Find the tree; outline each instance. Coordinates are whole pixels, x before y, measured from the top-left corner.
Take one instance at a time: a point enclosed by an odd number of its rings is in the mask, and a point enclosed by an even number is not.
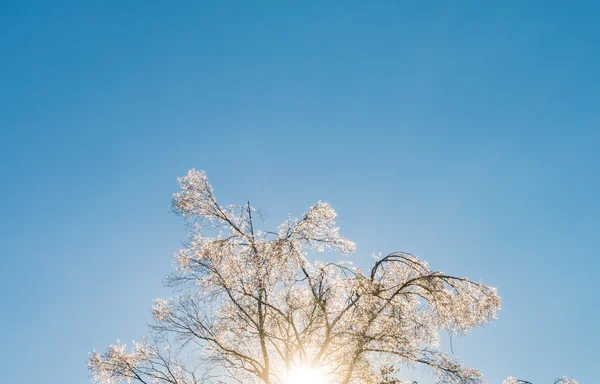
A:
[[[206,383],[248,383],[281,384],[305,381],[339,384],[397,383],[398,370],[406,366],[426,366],[442,383],[482,383],[479,371],[464,366],[438,347],[439,332],[445,330],[453,334],[463,334],[472,328],[495,319],[501,304],[496,289],[468,279],[433,270],[423,261],[408,253],[398,252],[375,258],[371,270],[364,272],[345,261],[335,262],[310,261],[308,253],[329,250],[345,256],[354,252],[356,244],[340,236],[335,223],[336,213],[327,203],[319,202],[309,209],[301,219],[288,219],[274,232],[259,230],[255,225],[258,211],[250,204],[222,206],[218,203],[204,172],[191,171],[179,180],[181,191],[173,196],[173,210],[184,218],[190,229],[190,236],[183,249],[175,256],[175,272],[166,280],[179,296],[166,300],[158,299],[154,302],[150,338],[134,345],[131,352],[127,352],[123,343],[110,346],[104,354],[92,353],[87,364],[94,380],[104,384],[126,381],[179,384]],[[504,383],[517,383],[513,377]]]

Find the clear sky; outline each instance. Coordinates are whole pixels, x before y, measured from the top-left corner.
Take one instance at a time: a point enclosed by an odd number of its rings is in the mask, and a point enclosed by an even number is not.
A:
[[[409,251],[427,260],[432,267],[497,286],[504,303],[498,321],[454,340],[454,351],[466,364],[480,369],[491,384],[513,375],[541,384],[566,374],[585,384],[597,381],[599,299],[600,165],[600,6],[591,1],[408,2],[322,1],[56,1],[3,1],[0,13],[0,236],[2,309],[0,313],[2,382],[14,384],[43,383],[79,384],[88,381],[85,366],[88,351],[140,337],[150,316],[151,299],[169,294],[160,284],[185,234],[181,221],[170,212],[170,198],[177,188],[176,179],[192,167],[206,171],[221,203],[249,201],[271,213],[265,225],[275,228],[288,214],[299,215],[317,200],[328,201],[338,212],[342,234],[357,242],[356,264],[366,266],[372,252]]]

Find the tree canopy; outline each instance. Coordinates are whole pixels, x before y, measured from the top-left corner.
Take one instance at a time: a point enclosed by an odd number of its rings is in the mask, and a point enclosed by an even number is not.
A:
[[[483,383],[481,372],[465,366],[439,347],[440,331],[463,335],[474,327],[495,319],[500,308],[500,299],[495,288],[471,280],[431,269],[427,263],[408,253],[400,252],[374,257],[371,269],[364,271],[343,259],[338,262],[323,262],[310,257],[314,252],[333,251],[343,256],[355,252],[355,243],[341,236],[335,222],[336,212],[327,203],[317,202],[299,219],[290,218],[273,231],[258,229],[255,217],[260,214],[249,202],[241,205],[220,205],[204,172],[192,170],[179,180],[181,190],[173,196],[173,210],[188,222],[190,233],[183,249],[175,255],[175,270],[166,281],[176,294],[174,298],[155,300],[149,336],[133,346],[129,353],[121,342],[109,347],[104,354],[92,353],[87,364],[94,380],[103,384],[126,381],[157,384],[242,383],[291,384],[299,377],[312,377],[313,383],[348,384],[398,383],[404,367],[425,366],[440,383]],[[504,384],[528,383],[511,377]],[[555,383],[572,384],[577,382],[563,378]]]

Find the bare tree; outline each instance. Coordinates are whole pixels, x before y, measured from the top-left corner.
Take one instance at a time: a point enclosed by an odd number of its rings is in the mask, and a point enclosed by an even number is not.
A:
[[[166,280],[179,296],[167,300],[157,299],[154,304],[150,338],[134,345],[131,352],[126,352],[125,345],[116,343],[102,355],[92,352],[88,364],[94,380],[104,384],[133,380],[144,384],[239,383],[287,384],[302,382],[341,384],[397,383],[398,373],[403,367],[426,366],[441,383],[482,383],[479,371],[464,366],[439,348],[439,331],[446,330],[454,334],[463,334],[474,327],[495,319],[501,304],[496,289],[470,280],[430,269],[428,265],[411,254],[399,252],[375,258],[371,270],[364,272],[345,261],[331,262],[311,261],[307,253],[329,250],[345,256],[355,251],[354,243],[341,237],[335,223],[336,213],[327,203],[319,202],[308,210],[301,219],[289,219],[273,232],[255,228],[257,211],[250,204],[222,206],[218,203],[204,173],[192,170],[180,180],[181,191],[173,196],[173,209],[190,224],[190,238],[175,258],[176,271]]]

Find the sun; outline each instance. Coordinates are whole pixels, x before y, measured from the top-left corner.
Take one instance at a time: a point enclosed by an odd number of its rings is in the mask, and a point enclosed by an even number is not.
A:
[[[319,370],[303,367],[299,367],[297,368],[293,368],[291,371],[286,384],[327,384],[327,382],[324,375],[318,371]]]

